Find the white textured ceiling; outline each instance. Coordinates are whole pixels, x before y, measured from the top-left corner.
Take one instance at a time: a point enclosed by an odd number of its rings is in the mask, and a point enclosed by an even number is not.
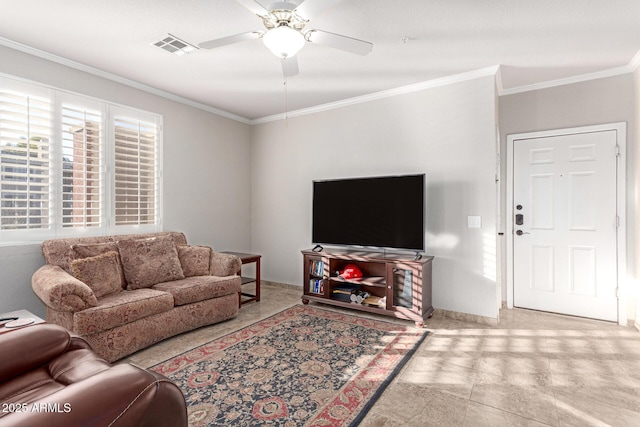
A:
[[[373,50],[368,56],[360,56],[319,45],[307,44],[298,55],[300,74],[288,80],[286,97],[280,62],[257,40],[210,50],[202,49],[180,58],[153,46],[152,42],[169,33],[194,44],[211,39],[263,28],[260,19],[232,0],[0,0],[0,37],[92,67],[249,119],[261,118],[284,112],[307,108],[413,84],[500,65],[503,89],[509,89],[629,66],[640,49],[640,0],[386,0],[345,0],[313,17],[307,26],[372,42]]]

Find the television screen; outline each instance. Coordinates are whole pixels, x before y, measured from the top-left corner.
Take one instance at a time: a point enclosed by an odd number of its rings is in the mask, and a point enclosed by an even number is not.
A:
[[[312,239],[314,244],[331,244],[419,250],[424,250],[425,184],[425,174],[318,181],[313,181],[313,214]]]

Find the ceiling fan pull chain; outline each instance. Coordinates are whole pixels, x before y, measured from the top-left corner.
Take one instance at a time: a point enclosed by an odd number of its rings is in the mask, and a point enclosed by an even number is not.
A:
[[[284,120],[287,120],[288,118],[288,77],[286,73],[285,72],[284,79],[284,83],[283,81],[285,96],[285,107]],[[288,60],[285,57],[284,61]]]

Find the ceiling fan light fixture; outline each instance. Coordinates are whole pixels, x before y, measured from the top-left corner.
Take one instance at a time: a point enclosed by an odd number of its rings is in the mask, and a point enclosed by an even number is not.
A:
[[[290,58],[296,55],[299,50],[300,52],[306,41],[304,35],[300,32],[284,24],[269,30],[263,37],[263,42],[268,49],[275,55],[280,58]]]

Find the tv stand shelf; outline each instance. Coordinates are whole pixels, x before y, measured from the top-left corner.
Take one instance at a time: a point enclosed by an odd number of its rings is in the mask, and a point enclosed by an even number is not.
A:
[[[302,300],[305,305],[310,301],[327,304],[414,321],[419,326],[423,326],[425,321],[433,312],[431,297],[432,277],[432,256],[424,256],[419,259],[409,255],[338,249],[325,249],[321,252],[310,250],[303,250],[303,273],[304,283]],[[355,279],[344,279],[338,275],[348,264],[355,264],[361,271],[364,277]],[[371,297],[362,303],[350,302],[350,291],[360,291],[368,293]]]
[[[342,283],[363,286],[377,287],[386,288],[386,277],[364,277],[361,279],[343,279],[341,276],[331,277],[331,280],[337,283]]]

